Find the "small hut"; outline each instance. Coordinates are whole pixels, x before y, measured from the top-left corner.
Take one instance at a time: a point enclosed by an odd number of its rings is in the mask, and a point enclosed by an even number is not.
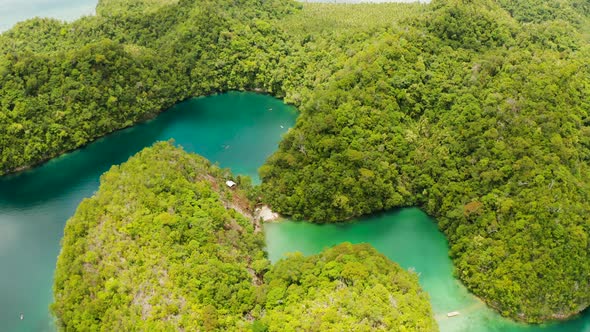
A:
[[[228,181],[227,179],[226,184],[229,188],[235,188],[237,185],[238,184],[233,181],[229,180]]]

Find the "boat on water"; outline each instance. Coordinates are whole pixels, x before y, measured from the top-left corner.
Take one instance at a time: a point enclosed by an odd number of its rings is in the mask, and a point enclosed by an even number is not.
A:
[[[453,311],[448,313],[447,312],[447,317],[454,317],[459,315],[460,313],[457,311]]]

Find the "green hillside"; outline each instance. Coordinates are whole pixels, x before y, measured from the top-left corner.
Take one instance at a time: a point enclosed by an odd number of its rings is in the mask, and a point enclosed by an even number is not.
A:
[[[590,305],[590,194],[590,127],[589,7],[586,0],[517,1],[499,0],[436,0],[428,4],[347,5],[303,4],[287,0],[121,1],[101,1],[97,16],[66,23],[45,19],[31,19],[0,35],[0,174],[23,169],[85,144],[101,136],[154,116],[181,99],[235,89],[267,92],[298,106],[302,112],[295,128],[288,133],[277,151],[260,170],[264,200],[281,214],[316,222],[333,222],[400,206],[419,206],[439,221],[439,226],[449,240],[457,275],[468,288],[504,315],[530,322],[567,318]]]
[[[436,327],[427,295],[419,288],[417,275],[403,270],[368,245],[340,245],[317,256],[306,258],[295,256],[282,261],[274,268],[267,259],[260,226],[250,212],[247,181],[233,178],[229,171],[213,166],[202,157],[188,154],[168,143],[159,143],[145,149],[120,166],[114,166],[102,176],[100,188],[94,196],[82,202],[74,215],[67,223],[55,274],[53,311],[58,319],[58,327],[65,331],[282,331],[297,330],[304,324],[313,330],[332,331],[349,330],[353,327],[362,330],[434,331]],[[346,312],[334,306],[328,311],[324,310],[329,298],[338,298]],[[225,183],[226,179],[238,180],[238,189],[229,189]],[[353,296],[363,296],[364,301],[352,302]],[[307,290],[308,294],[301,294],[297,287]]]

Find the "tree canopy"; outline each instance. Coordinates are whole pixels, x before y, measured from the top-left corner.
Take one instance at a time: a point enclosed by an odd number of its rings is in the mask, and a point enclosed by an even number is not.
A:
[[[367,4],[359,5],[303,4],[288,0],[121,1],[101,0],[96,15],[68,23],[45,19],[28,19],[0,36],[0,174],[28,167],[85,144],[101,136],[150,117],[181,99],[234,89],[264,91],[297,105],[302,113],[294,129],[287,134],[276,152],[260,170],[265,201],[281,214],[317,222],[334,222],[394,207],[419,206],[436,218],[449,241],[457,275],[468,288],[506,316],[531,322],[566,318],[590,305],[590,174],[587,163],[590,157],[590,65],[590,24],[587,0],[514,1],[506,0],[435,0],[428,4]]]
[[[556,15],[528,23],[510,15],[510,9],[517,2],[471,1],[434,1],[428,6],[401,7],[413,12],[395,22],[375,20],[368,23],[363,20],[371,9],[386,11],[388,6],[313,6],[322,25],[335,26],[354,17],[364,21],[348,29],[324,30],[312,20],[302,29],[285,29],[295,37],[302,60],[301,80],[295,93],[287,93],[287,100],[300,104],[301,115],[294,129],[285,136],[278,150],[260,170],[263,192],[274,209],[298,219],[330,223],[393,207],[418,206],[434,216],[449,240],[458,277],[475,293],[504,315],[531,322],[565,318],[586,308],[590,302],[590,219],[590,175],[588,164],[590,77],[587,14],[577,3],[563,2]],[[310,14],[306,7],[286,23],[290,24]],[[322,60],[312,73],[305,70],[316,57]]]
[[[436,329],[427,295],[419,288],[417,275],[404,270],[368,245],[341,245],[309,258],[297,255],[284,259],[273,268],[267,260],[260,226],[250,212],[247,181],[235,180],[241,184],[236,188],[229,189],[225,184],[226,179],[234,179],[230,172],[212,165],[202,157],[188,154],[168,143],[159,143],[145,149],[120,166],[114,166],[102,176],[99,190],[92,198],[83,200],[74,215],[67,223],[55,275],[53,312],[57,315],[59,329],[66,331],[265,331],[301,330],[303,324],[307,330],[338,331],[346,330],[431,331]]]
[[[266,313],[261,321],[268,327],[268,331],[438,331],[428,301],[428,295],[417,287],[418,278],[415,273],[408,273],[367,244],[352,245],[348,242],[326,250],[318,255],[305,257],[300,254],[294,254],[276,263],[265,276],[268,289],[266,300]]]

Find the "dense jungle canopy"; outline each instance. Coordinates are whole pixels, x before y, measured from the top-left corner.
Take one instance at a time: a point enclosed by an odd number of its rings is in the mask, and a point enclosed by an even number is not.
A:
[[[430,331],[437,330],[427,295],[419,287],[417,274],[404,270],[368,245],[341,244],[320,254],[306,258],[296,254],[271,266],[264,251],[264,240],[259,223],[251,214],[252,207],[247,197],[251,188],[242,177],[234,178],[229,171],[218,168],[200,156],[189,154],[167,143],[158,143],[145,149],[120,166],[114,166],[102,176],[100,189],[93,197],[83,201],[76,213],[67,223],[56,270],[54,287],[55,301],[52,308],[58,319],[58,327],[65,331],[298,331]],[[228,179],[237,180],[238,188],[229,189],[224,182]]]
[[[26,168],[87,143],[103,135],[151,117],[175,103],[189,97],[236,89],[267,92],[298,106],[301,112],[296,126],[285,137],[278,150],[260,170],[264,200],[281,214],[317,222],[333,222],[399,206],[419,206],[437,219],[450,244],[457,275],[468,288],[506,316],[530,322],[567,318],[590,305],[590,175],[588,167],[590,156],[590,47],[590,4],[584,0],[435,0],[428,4],[369,4],[357,5],[303,4],[288,0],[121,1],[102,0],[95,15],[69,23],[48,19],[31,19],[0,35],[0,174]]]

